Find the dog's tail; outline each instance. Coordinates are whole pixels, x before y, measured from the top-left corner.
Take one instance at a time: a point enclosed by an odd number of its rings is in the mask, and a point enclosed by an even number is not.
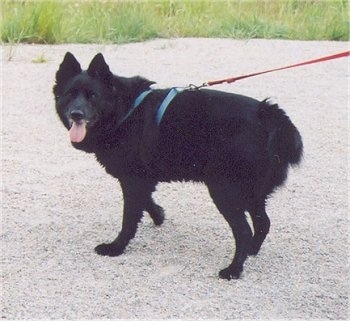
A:
[[[297,129],[283,110],[279,108],[277,104],[270,104],[267,99],[260,103],[258,115],[267,130],[268,138],[268,149],[270,157],[276,164],[280,164],[281,166],[298,165],[301,161],[303,153],[303,145],[301,136]]]

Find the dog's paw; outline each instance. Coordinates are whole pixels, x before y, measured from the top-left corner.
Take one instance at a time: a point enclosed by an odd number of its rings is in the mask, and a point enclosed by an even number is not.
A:
[[[239,279],[240,275],[242,271],[242,268],[234,268],[229,266],[229,267],[224,269],[219,272],[219,277],[222,279],[230,280],[233,279]]]
[[[124,251],[124,249],[119,246],[115,243],[103,243],[95,247],[95,252],[100,255],[105,256],[109,256],[114,257],[112,256],[117,256],[121,255]]]

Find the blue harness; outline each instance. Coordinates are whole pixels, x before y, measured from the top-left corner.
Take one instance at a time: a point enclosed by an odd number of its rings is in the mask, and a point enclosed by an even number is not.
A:
[[[179,93],[183,92],[187,88],[172,87],[169,92],[159,107],[157,111],[156,118],[156,122],[158,126],[159,126],[164,115],[167,109],[171,102],[176,96]],[[118,126],[122,124],[136,109],[153,90],[152,88],[141,93],[135,100],[132,106],[125,116],[122,118],[118,125]]]

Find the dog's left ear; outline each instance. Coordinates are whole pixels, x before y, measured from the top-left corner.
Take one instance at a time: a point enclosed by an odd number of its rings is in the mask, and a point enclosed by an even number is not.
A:
[[[103,55],[99,52],[92,60],[88,68],[87,73],[92,77],[97,78],[101,80],[106,84],[110,84],[113,77],[113,75],[110,70],[109,67],[105,61]]]

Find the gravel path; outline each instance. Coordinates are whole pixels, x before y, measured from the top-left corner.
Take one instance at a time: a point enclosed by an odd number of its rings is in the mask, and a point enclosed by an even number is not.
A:
[[[68,45],[52,46],[24,45],[2,48],[2,252],[2,318],[7,319],[97,319],[102,318],[171,319],[259,319],[347,319],[349,315],[348,286],[349,282],[348,253],[347,141],[348,133],[348,71],[347,58],[261,76],[229,85],[217,85],[216,89],[235,92],[263,99],[269,96],[285,109],[302,134],[305,147],[305,158],[300,168],[291,170],[287,186],[279,190],[267,203],[272,225],[271,231],[259,255],[247,260],[242,279],[230,282],[218,279],[218,271],[229,264],[233,254],[233,242],[229,227],[213,205],[204,186],[190,183],[160,184],[154,198],[166,209],[166,221],[161,228],[154,227],[149,217],[145,216],[136,237],[122,257],[110,258],[97,256],[93,251],[94,245],[114,239],[121,224],[122,197],[118,182],[107,175],[93,157],[72,148],[65,130],[55,114],[52,90],[55,72],[66,51],[74,53],[84,68],[97,52],[102,51],[113,72],[123,76],[143,75],[158,82],[160,86],[184,85],[277,67],[346,50],[347,42],[311,42],[258,40],[244,41],[213,39],[175,39],[123,45]],[[39,64],[32,61],[43,55],[47,61]]]

